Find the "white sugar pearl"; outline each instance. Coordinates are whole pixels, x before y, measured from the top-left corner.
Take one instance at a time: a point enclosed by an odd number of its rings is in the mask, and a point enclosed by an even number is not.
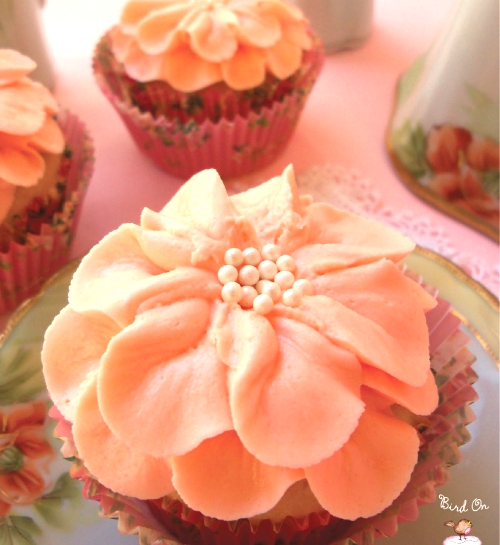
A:
[[[253,307],[253,300],[257,297],[258,293],[254,287],[245,285],[242,289],[243,296],[239,302],[242,307],[250,308]]]
[[[270,296],[275,303],[279,301],[282,293],[282,291],[280,287],[277,283],[273,282],[267,282],[262,288],[260,293],[265,294]]]
[[[264,315],[268,313],[273,309],[274,305],[273,301],[269,295],[264,294],[260,294],[253,300],[253,307],[255,311],[259,314]]]
[[[236,282],[230,282],[225,284],[221,291],[221,295],[223,300],[229,303],[233,302],[238,303],[241,299],[243,295],[243,291],[241,285]]]
[[[279,271],[291,271],[295,270],[296,266],[295,260],[292,257],[288,255],[283,255],[277,259],[276,264],[278,268]]]
[[[266,244],[262,249],[262,258],[270,260],[274,262],[280,257],[281,253],[280,247],[274,244]]]
[[[309,280],[305,279],[299,279],[295,281],[293,285],[293,289],[299,292],[302,296],[309,295],[313,295],[314,292],[314,288],[312,284]]]
[[[236,248],[232,248],[227,250],[224,257],[224,260],[227,265],[231,265],[235,267],[239,266],[243,263],[244,259],[243,253],[240,249]]]
[[[256,266],[260,263],[261,259],[261,257],[259,251],[255,248],[251,247],[244,250],[243,249],[244,262],[245,264],[250,265]]]
[[[285,290],[292,287],[295,280],[293,273],[289,271],[280,271],[275,275],[274,281],[279,285],[282,290]]]
[[[257,267],[261,279],[273,280],[278,271],[276,264],[272,261],[268,260],[262,260]]]
[[[256,283],[255,287],[258,293],[263,293],[263,287],[267,284],[272,282],[270,280],[262,279]]]
[[[238,275],[238,279],[241,285],[252,285],[256,284],[259,279],[259,273],[256,267],[251,265],[244,265],[240,270]]]
[[[288,289],[283,293],[282,298],[283,303],[287,306],[291,307],[295,307],[299,306],[302,300],[302,295],[297,291],[293,289]]]
[[[219,281],[223,284],[227,284],[229,282],[233,282],[237,280],[238,276],[238,270],[232,265],[224,265],[219,269],[218,273],[218,277]]]

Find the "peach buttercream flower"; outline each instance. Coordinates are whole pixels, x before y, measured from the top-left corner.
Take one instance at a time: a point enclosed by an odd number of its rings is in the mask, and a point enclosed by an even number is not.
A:
[[[55,452],[45,434],[44,425],[46,417],[46,410],[45,403],[41,401],[29,403],[22,403],[0,408],[0,518],[9,512],[13,505],[29,505],[42,495],[47,486],[48,481],[47,464],[54,456]]]
[[[222,80],[234,90],[250,89],[263,83],[267,70],[279,79],[286,79],[300,67],[303,51],[311,48],[312,42],[307,30],[307,22],[298,8],[282,0],[148,0],[129,0],[124,8],[119,26],[112,30],[113,48],[116,58],[123,63],[128,75],[141,82],[164,80],[180,92],[193,92]]]
[[[64,137],[61,130],[52,116],[58,109],[57,103],[51,93],[42,85],[25,76],[36,68],[36,63],[27,57],[14,50],[0,50],[0,222],[5,218],[14,200],[16,187],[34,187],[44,174],[45,164],[43,153],[61,153],[64,148]]]
[[[435,305],[433,297],[403,273],[397,263],[415,247],[413,242],[390,228],[298,195],[292,167],[288,167],[280,177],[230,198],[216,170],[207,170],[192,177],[158,214],[145,208],[139,225],[126,224],[108,235],[84,258],[70,285],[69,302],[47,331],[42,356],[47,385],[53,401],[73,427],[74,441],[85,466],[102,484],[119,493],[149,500],[176,491],[186,504],[208,516],[229,520],[253,516],[270,510],[293,483],[305,479],[321,505],[333,515],[348,519],[373,515],[391,503],[406,486],[417,459],[419,441],[416,430],[390,410],[395,402],[418,414],[429,414],[437,405],[437,390],[430,369],[425,311]],[[218,274],[225,263],[226,252],[253,248],[259,251],[271,243],[294,261],[294,277],[312,283],[312,295],[304,294],[298,305],[288,306],[278,299],[266,315],[222,298]]]

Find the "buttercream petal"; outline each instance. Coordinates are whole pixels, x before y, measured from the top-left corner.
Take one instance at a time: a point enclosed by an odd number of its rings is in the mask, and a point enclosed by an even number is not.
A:
[[[207,516],[211,516],[226,520],[235,520],[260,514],[269,510],[278,502],[290,485],[303,478],[303,471],[270,466],[260,462],[245,449],[234,431],[228,431],[201,443],[198,447],[182,456],[172,458],[173,480],[174,486],[185,503],[193,509],[203,512]]]
[[[419,440],[416,430],[409,425],[390,415],[367,408],[361,417],[358,426],[344,447],[327,459],[312,467],[305,469],[307,480],[315,496],[323,507],[333,515],[348,520],[375,515],[389,505],[402,492],[409,480],[417,459]]]
[[[287,78],[297,71],[301,64],[302,58],[302,49],[301,47],[283,39],[282,39],[271,47],[266,50],[266,64],[270,72],[280,79],[285,79]]]
[[[228,196],[224,185],[216,170],[209,169],[194,175],[176,194],[159,213],[166,218],[156,217],[158,227],[173,235],[188,239],[193,244],[194,249],[191,259],[191,264],[202,264],[207,261],[218,267],[224,264],[224,253],[231,247],[245,248],[258,241],[252,226],[249,221],[238,213]],[[148,214],[149,228],[152,228],[153,217]]]
[[[397,231],[378,222],[336,209],[326,203],[315,203],[310,205],[308,209],[310,217],[309,245],[328,244],[343,245],[346,249],[337,248],[348,253],[346,255],[367,254],[366,260],[361,262],[373,261],[384,257],[398,263],[415,248],[415,243],[410,239]]]
[[[0,87],[0,131],[15,135],[25,135],[37,132],[42,126],[45,121],[47,114],[57,111],[57,104],[54,98],[47,89],[40,84],[25,78],[12,85]]]
[[[164,232],[157,233],[145,230],[138,230],[135,234],[144,253],[145,259],[150,258],[153,263],[159,266],[174,265],[166,268],[168,272],[140,277],[134,282],[129,283],[134,277],[132,268],[130,278],[126,278],[122,286],[118,283],[107,288],[108,301],[101,298],[103,312],[110,316],[122,327],[132,323],[137,314],[151,308],[169,305],[178,300],[194,297],[212,300],[220,297],[221,285],[216,275],[208,271],[190,266],[184,267],[175,251],[177,250],[176,243],[184,239],[176,239]],[[86,291],[89,285],[84,274],[79,280]],[[103,283],[102,289],[108,287]],[[89,268],[89,275],[93,270]]]
[[[131,31],[136,28],[137,24],[145,17],[153,11],[161,10],[169,6],[177,4],[179,0],[128,0],[125,5],[122,11],[120,21],[123,26],[126,30]]]
[[[268,320],[252,312],[234,311],[227,326],[235,332],[231,354],[238,364],[229,374],[230,401],[235,429],[247,450],[264,463],[295,468],[310,466],[328,457],[342,446],[356,427],[365,405],[360,398],[361,368],[356,358],[350,353],[333,345],[317,331],[299,322],[271,316]]]
[[[235,29],[241,42],[263,48],[269,47],[276,43],[281,38],[281,26],[278,19],[272,15],[262,16],[251,9],[242,9],[235,8],[235,12],[238,14],[239,24]]]
[[[189,25],[187,30],[190,37],[190,45],[193,51],[203,59],[212,63],[218,63],[231,58],[236,52],[238,45],[234,32],[231,27],[237,20],[234,14],[230,11],[223,8],[217,8],[211,11],[202,13]],[[229,18],[234,20],[230,21],[230,27],[224,19]]]
[[[194,92],[207,87],[222,80],[221,70],[219,64],[209,62],[195,54],[188,45],[177,48],[169,53],[169,56],[163,58],[160,72],[158,78],[166,81],[175,89],[182,92]],[[189,70],[186,70],[186,66],[189,66]]]
[[[282,253],[290,253],[304,244],[309,235],[309,219],[297,190],[293,168],[291,165],[286,168],[281,176],[272,179],[266,183],[231,197],[232,202],[240,213],[246,216],[254,227],[263,245],[271,243],[280,245]]]
[[[68,421],[72,422],[74,417],[74,405],[73,401],[87,386],[87,377],[91,376],[99,367],[101,358],[111,338],[119,332],[120,328],[114,322],[104,315],[89,317],[74,311],[71,307],[67,305],[54,320],[45,333],[44,343],[41,355],[45,380],[51,398],[61,413]]]
[[[56,121],[52,117],[48,117],[40,130],[28,138],[29,145],[34,148],[43,152],[48,153],[58,154],[63,152],[65,145],[65,140],[63,132]]]
[[[187,4],[173,4],[160,9],[153,11],[141,20],[137,26],[136,35],[140,49],[149,55],[158,55],[171,47],[173,43],[177,41],[179,31],[176,26],[188,12],[191,7]]]
[[[266,73],[265,60],[265,55],[260,49],[250,48],[241,44],[234,55],[229,59],[220,63],[222,77],[229,87],[237,91],[249,89],[260,85],[264,82]]]
[[[304,18],[302,11],[296,6],[288,2],[284,2],[281,0],[268,0],[265,2],[259,2],[257,9],[259,13],[267,15],[273,15],[283,21],[289,22],[287,21],[303,20]]]
[[[0,180],[0,223],[4,220],[8,213],[14,201],[16,186],[1,179]]]
[[[130,224],[124,224],[101,240],[87,255],[82,261],[72,280],[69,291],[69,302],[76,311],[83,313],[104,313],[110,316],[116,315],[120,318],[122,300],[132,292],[139,291],[144,283],[148,283],[152,276],[160,274],[164,271],[147,258],[137,240],[138,235],[141,231],[140,227]]]
[[[404,275],[396,265],[389,260],[384,259],[372,263],[321,275],[311,279],[315,292],[331,298],[382,327],[389,335],[405,344],[408,351],[428,354],[428,328],[424,312],[436,306],[436,300],[418,284]]]
[[[301,22],[295,21],[285,21],[282,25],[282,38],[286,41],[299,47],[305,50],[308,50],[312,48],[312,40],[305,26]]]
[[[129,37],[117,31],[112,35],[113,51],[117,59],[124,64],[127,74],[138,81],[143,82],[158,80],[162,70],[163,60],[161,55],[148,55],[142,51],[136,41]]]
[[[37,66],[35,61],[17,51],[10,49],[0,49],[0,86],[4,86],[16,82],[34,70]]]
[[[206,334],[209,324],[211,305],[203,299],[189,299],[164,307],[160,307],[141,313],[134,322],[111,340],[103,357],[98,380],[99,405],[105,421],[118,438],[141,451],[156,457],[162,457],[183,454],[197,446],[201,441],[232,428],[226,382],[226,368],[217,356],[216,350]],[[151,414],[160,414],[160,418],[152,419]]]
[[[9,146],[0,147],[0,179],[1,179],[15,186],[26,187],[30,187],[35,186],[39,179],[43,176],[45,169],[45,163],[40,154],[36,151],[27,147],[18,148]]]
[[[328,338],[332,343],[353,353],[361,363],[375,367],[410,385],[421,386],[427,379],[427,372],[429,368],[428,342],[424,337],[420,339],[409,339],[409,336],[396,338],[392,336],[376,323],[328,297],[321,295],[304,297],[299,309],[290,309],[280,306],[275,307],[275,312],[293,317],[297,320],[309,324]],[[426,332],[422,333],[427,336]]]
[[[436,409],[438,402],[438,392],[433,374],[429,368],[425,383],[421,386],[417,387],[411,386],[400,381],[378,369],[368,366],[363,366],[363,384],[373,389],[387,397],[393,402],[401,405],[418,415],[428,415]]]
[[[75,411],[73,429],[73,435],[78,454],[91,474],[98,479],[100,483],[117,493],[142,499],[154,499],[173,492],[171,465],[166,460],[138,452],[135,448],[127,445],[114,436],[104,421],[99,409],[97,395],[96,376],[79,399]]]

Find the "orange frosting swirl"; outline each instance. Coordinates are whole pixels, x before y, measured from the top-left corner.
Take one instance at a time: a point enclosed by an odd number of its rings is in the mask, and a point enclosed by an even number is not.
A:
[[[27,57],[13,50],[0,50],[0,223],[6,217],[15,197],[16,187],[33,187],[42,178],[45,170],[45,163],[42,153],[58,154],[64,150],[64,135],[53,117],[58,108],[54,97],[44,86],[26,77],[36,67],[36,63]]]
[[[280,0],[129,0],[122,13],[120,24],[112,30],[113,51],[117,59],[122,62],[128,75],[141,82],[160,80],[166,81],[178,91],[187,92],[196,91],[223,80],[233,90],[246,90],[262,84],[268,71],[279,79],[286,79],[300,67],[303,51],[311,48],[312,43],[308,31],[308,23],[298,8]]]
[[[430,367],[425,311],[436,305],[432,296],[402,272],[397,263],[415,247],[411,240],[383,225],[299,196],[291,166],[280,177],[230,198],[216,170],[203,171],[191,178],[158,214],[145,208],[140,225],[126,224],[105,237],[83,260],[70,285],[69,302],[47,331],[41,359],[50,396],[65,418],[72,422],[76,448],[86,467],[102,484],[119,493],[143,499],[153,499],[176,491],[187,505],[210,517],[231,520],[254,516],[272,509],[291,485],[304,478],[322,507],[338,518],[353,519],[375,515],[391,503],[407,485],[417,459],[419,440],[416,430],[391,410],[396,403],[417,414],[430,414],[437,404],[437,390]],[[253,248],[265,254],[271,243],[294,261],[294,276],[313,284],[296,307],[277,300],[266,316],[236,302],[223,300],[219,275],[228,250]]]

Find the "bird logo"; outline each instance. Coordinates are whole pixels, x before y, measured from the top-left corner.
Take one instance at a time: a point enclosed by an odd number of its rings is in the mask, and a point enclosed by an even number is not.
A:
[[[452,528],[453,528],[454,532],[460,537],[460,541],[462,541],[462,537],[466,540],[465,536],[466,536],[471,532],[472,524],[470,520],[465,519],[461,519],[456,525],[453,521],[448,521],[443,524]]]

